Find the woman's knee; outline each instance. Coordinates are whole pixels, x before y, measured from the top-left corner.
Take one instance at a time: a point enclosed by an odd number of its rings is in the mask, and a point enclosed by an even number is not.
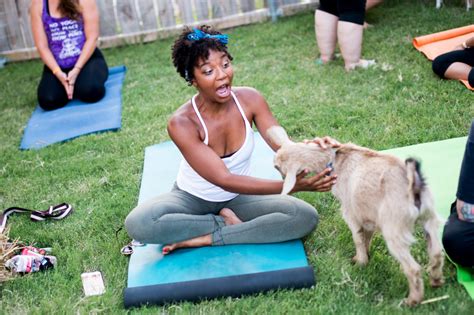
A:
[[[138,212],[134,208],[128,215],[125,220],[125,227],[129,235],[132,239],[139,240],[139,241],[143,239],[143,232],[145,228],[143,224],[144,222],[148,221],[148,220],[144,218],[142,214]]]
[[[97,102],[103,98],[105,94],[106,90],[105,91],[105,86],[101,84],[84,84],[82,85],[77,87],[77,89],[75,93],[75,96],[82,101],[89,103],[92,103]]]
[[[468,75],[468,82],[471,87],[474,87],[474,67],[472,67]],[[472,131],[472,128],[471,129]]]
[[[64,107],[68,102],[69,101],[67,98],[66,94],[63,95],[55,93],[46,92],[38,90],[38,103],[41,108],[47,111],[56,109]]]
[[[296,209],[295,214],[295,225],[297,226],[298,230],[301,234],[299,237],[302,237],[308,234],[315,229],[319,221],[319,217],[316,209],[309,204],[301,200],[297,200],[295,206]]]
[[[444,229],[442,237],[443,246],[447,254],[454,262],[463,266],[469,267],[474,266],[474,255],[470,254],[472,252],[472,248],[474,248],[474,233],[470,233],[473,235],[466,235],[461,231],[457,228],[448,222]]]
[[[154,216],[151,208],[140,206],[135,207],[128,215],[125,220],[125,226],[128,233],[131,238],[140,241],[147,243],[149,242],[151,236],[156,233],[155,224],[158,218]]]
[[[146,243],[161,243],[167,235],[170,227],[166,223],[166,216],[175,213],[179,213],[180,211],[176,209],[175,204],[172,200],[163,200],[163,197],[162,197],[157,199],[153,199],[138,206],[129,213],[125,220],[125,227],[130,237],[138,241]]]
[[[433,60],[432,65],[432,71],[440,77],[443,78],[445,77],[445,73],[446,71],[452,63],[452,61],[445,55],[440,55]]]

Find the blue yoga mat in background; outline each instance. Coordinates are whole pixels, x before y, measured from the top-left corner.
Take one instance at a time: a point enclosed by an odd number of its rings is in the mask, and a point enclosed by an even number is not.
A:
[[[103,99],[96,103],[85,103],[77,100],[73,100],[64,107],[56,110],[46,111],[37,106],[24,131],[24,134],[20,145],[20,149],[39,149],[48,145],[72,139],[79,136],[102,131],[117,130],[121,128],[121,90],[126,70],[126,66],[118,66],[109,69],[109,77],[105,84],[106,89],[106,93]]]
[[[315,285],[313,268],[308,263],[302,242],[298,240],[271,244],[249,244],[180,249],[173,251],[170,255],[162,256],[160,244],[149,244],[142,247],[135,247],[129,263],[128,276],[128,286],[125,290],[124,301],[126,308],[148,304],[161,304],[180,301],[197,301],[203,299],[229,296],[234,297],[283,288],[306,288]],[[174,144],[170,141],[146,148],[143,174],[138,204],[140,204],[160,194],[170,191],[175,180],[182,155]],[[257,132],[255,136],[255,147],[251,162],[251,172],[253,176],[272,179],[280,179],[280,175],[273,167],[273,152]]]

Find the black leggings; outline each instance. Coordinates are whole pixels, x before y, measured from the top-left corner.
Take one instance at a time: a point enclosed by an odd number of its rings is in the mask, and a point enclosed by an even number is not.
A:
[[[453,261],[461,266],[470,267],[474,267],[474,222],[459,221],[456,210],[456,203],[451,204],[451,213],[444,228],[443,235],[443,244],[446,252]],[[468,138],[462,163],[457,192],[457,198],[470,204],[474,204],[474,120],[473,120]]]
[[[108,68],[104,58],[100,50],[96,48],[90,58],[81,70],[75,82],[73,98],[78,99],[84,102],[91,103],[99,101],[105,94],[105,88],[104,84],[108,77]],[[65,88],[48,67],[44,66],[41,80],[38,87],[38,100],[40,107],[46,110],[54,110],[65,106],[69,100]],[[73,68],[62,69],[66,74]]]
[[[449,66],[455,62],[459,62],[462,63],[467,64],[472,67],[474,67],[474,48],[469,48],[462,50],[455,50],[441,55],[437,57],[433,60],[432,67],[433,71],[440,77],[443,78],[445,77],[445,73]],[[468,73],[468,81],[470,86],[474,88],[474,68]]]
[[[365,12],[366,0],[320,0],[319,10],[323,11],[336,16],[340,18],[338,20],[363,25],[365,18]]]

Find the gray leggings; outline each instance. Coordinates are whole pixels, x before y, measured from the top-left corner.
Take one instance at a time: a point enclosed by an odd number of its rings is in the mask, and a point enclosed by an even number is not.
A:
[[[310,233],[316,226],[318,222],[318,215],[316,209],[307,203],[292,196],[280,195],[240,195],[229,201],[221,202],[212,202],[201,199],[181,190],[175,185],[171,192],[156,197],[136,207],[126,218],[125,225],[130,237],[140,242],[152,244],[171,244],[204,235],[212,234],[212,245],[251,243],[269,243],[285,241],[300,238]],[[230,208],[244,223],[226,226],[222,217],[217,214],[223,208]]]

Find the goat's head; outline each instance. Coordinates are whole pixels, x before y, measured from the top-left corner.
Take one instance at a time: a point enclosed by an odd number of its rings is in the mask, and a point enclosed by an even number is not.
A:
[[[292,190],[295,185],[297,175],[306,169],[311,172],[319,173],[323,171],[331,160],[333,155],[331,150],[324,150],[318,145],[314,143],[296,143],[291,141],[282,127],[278,126],[274,126],[268,129],[267,133],[271,141],[280,146],[280,148],[276,153],[274,159],[274,166],[282,175],[284,179],[282,194],[287,194]]]

